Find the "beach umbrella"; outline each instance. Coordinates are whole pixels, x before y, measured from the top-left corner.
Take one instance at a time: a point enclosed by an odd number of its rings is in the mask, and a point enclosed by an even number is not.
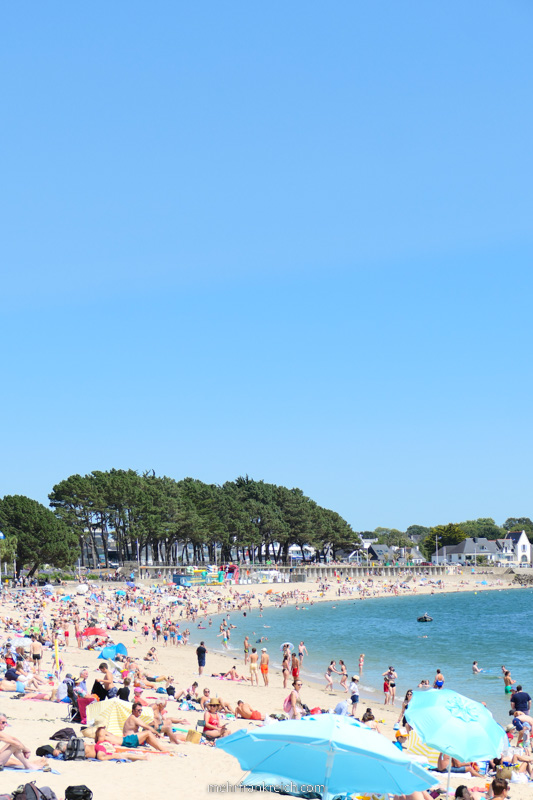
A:
[[[130,581],[131,582],[127,582],[126,585],[130,588],[135,588],[135,583],[134,583]]]
[[[116,735],[122,735],[124,723],[132,712],[132,704],[121,700],[117,698],[113,698],[98,702],[94,702],[89,705],[86,710],[87,718],[87,724],[90,725],[97,721],[106,727],[108,731]],[[153,721],[153,710],[148,706],[143,708],[142,712],[139,718],[144,724],[151,724]]]
[[[86,584],[80,584],[77,588],[76,590],[77,594],[82,595],[87,593],[90,587]]]
[[[288,647],[291,652],[295,649],[293,644],[289,642],[284,642],[280,647],[280,651],[282,651],[285,649],[284,648]]]
[[[504,730],[494,719],[490,711],[483,705],[451,690],[445,689],[432,689],[424,692],[415,692],[405,712],[407,722],[415,730],[426,745],[450,756],[448,775],[448,789],[449,789],[452,758],[472,762],[490,759],[500,755],[508,741]]]
[[[437,781],[423,768],[412,761],[384,737],[352,718],[328,714],[323,714],[302,719],[278,722],[266,727],[239,731],[216,742],[217,747],[235,756],[244,770],[251,771],[242,781],[246,786],[266,785],[294,793],[309,791],[310,784],[326,800],[338,795],[367,792],[380,793],[408,794],[434,786]]]
[[[117,590],[116,591],[116,595],[119,596],[125,596],[126,594],[127,593],[123,590],[119,590],[121,589]]]
[[[54,587],[50,584],[46,584],[43,588],[44,588],[44,590],[53,592],[54,591]]]
[[[88,627],[83,631],[83,635],[88,636],[108,636],[107,631],[101,628],[95,627]]]
[[[66,596],[61,597],[61,602],[71,601],[69,600],[71,599],[70,595],[66,595]]]

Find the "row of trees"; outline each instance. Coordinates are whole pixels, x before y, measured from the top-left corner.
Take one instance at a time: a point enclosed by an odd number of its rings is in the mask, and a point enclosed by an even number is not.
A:
[[[321,557],[335,558],[341,553],[361,547],[360,538],[377,537],[380,543],[398,547],[410,547],[416,540],[424,556],[429,559],[435,548],[435,536],[440,547],[456,544],[468,537],[503,538],[508,531],[524,529],[533,536],[533,523],[527,518],[510,518],[500,527],[490,517],[431,527],[412,525],[405,531],[385,527],[356,533],[338,513],[321,507],[301,491],[242,477],[219,486],[189,478],[179,481],[149,473],[114,469],[106,472],[96,471],[84,476],[73,475],[57,484],[49,495],[51,510],[24,496],[7,496],[0,500],[0,529],[6,537],[0,543],[0,558],[5,561],[16,559],[17,569],[28,565],[31,574],[45,562],[60,567],[71,565],[80,557],[83,565],[93,567],[112,561],[135,561],[139,553],[143,559],[170,564],[215,562],[217,556],[226,562],[237,560],[288,562],[289,547],[297,544],[305,558],[304,546],[312,546]]]
[[[311,545],[324,555],[327,548],[333,557],[339,548],[352,547],[358,539],[347,522],[338,513],[321,507],[301,491],[242,477],[221,486],[208,484],[189,478],[179,481],[149,473],[141,475],[134,471],[112,470],[108,472],[94,472],[86,476],[74,475],[55,486],[49,497],[54,513],[72,530],[76,531],[84,558],[96,559],[98,540],[102,541],[105,561],[108,562],[111,536],[121,561],[137,559],[137,546],[147,558],[172,564],[182,561],[211,562],[215,561],[215,549],[220,552],[223,562],[247,557],[257,562],[272,560],[287,561],[289,547]]]

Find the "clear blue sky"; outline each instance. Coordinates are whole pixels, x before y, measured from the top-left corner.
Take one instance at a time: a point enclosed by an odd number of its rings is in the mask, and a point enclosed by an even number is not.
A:
[[[303,490],[322,505],[339,511],[356,530],[441,523],[479,517],[533,516],[531,315],[533,228],[531,3],[524,0],[429,3],[422,0],[359,2],[128,2],[7,4],[1,13],[0,72],[2,76],[1,309],[2,418],[0,494],[22,493],[44,502],[53,484],[73,473],[124,467],[218,483],[243,474]]]

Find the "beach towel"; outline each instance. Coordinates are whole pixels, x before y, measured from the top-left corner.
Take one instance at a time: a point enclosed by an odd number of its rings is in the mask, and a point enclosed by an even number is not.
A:
[[[4,766],[4,771],[13,771],[19,773],[32,773],[36,772],[43,771],[42,768],[28,768],[28,769],[20,767],[12,766]],[[54,774],[61,774],[60,772],[52,768],[48,772]]]

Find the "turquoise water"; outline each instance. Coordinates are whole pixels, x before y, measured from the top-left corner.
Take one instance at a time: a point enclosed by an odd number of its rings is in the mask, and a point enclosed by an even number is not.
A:
[[[433,681],[437,667],[444,673],[446,686],[479,701],[485,701],[499,723],[508,724],[509,696],[504,694],[501,667],[504,663],[517,681],[533,696],[533,667],[531,663],[533,637],[531,608],[533,597],[532,589],[386,598],[318,603],[306,610],[296,611],[295,607],[279,608],[264,607],[262,619],[256,609],[245,617],[240,613],[233,612],[230,621],[238,627],[231,632],[230,653],[235,652],[237,664],[243,664],[242,640],[247,633],[253,646],[267,646],[274,665],[279,665],[281,643],[288,640],[296,645],[303,639],[310,655],[304,661],[303,677],[320,681],[330,659],[344,659],[350,676],[358,673],[358,659],[361,652],[365,653],[365,665],[361,680],[362,694],[383,702],[382,675],[391,664],[398,674],[396,701],[398,708],[407,689],[416,688],[421,679]],[[214,617],[212,629],[193,631],[194,640],[205,639],[207,647],[222,652],[217,621]],[[488,672],[473,676],[471,663],[475,660]],[[431,623],[418,623],[416,618],[426,612],[435,620]],[[255,644],[259,636],[268,636],[268,643]],[[335,683],[340,698],[342,689]]]

